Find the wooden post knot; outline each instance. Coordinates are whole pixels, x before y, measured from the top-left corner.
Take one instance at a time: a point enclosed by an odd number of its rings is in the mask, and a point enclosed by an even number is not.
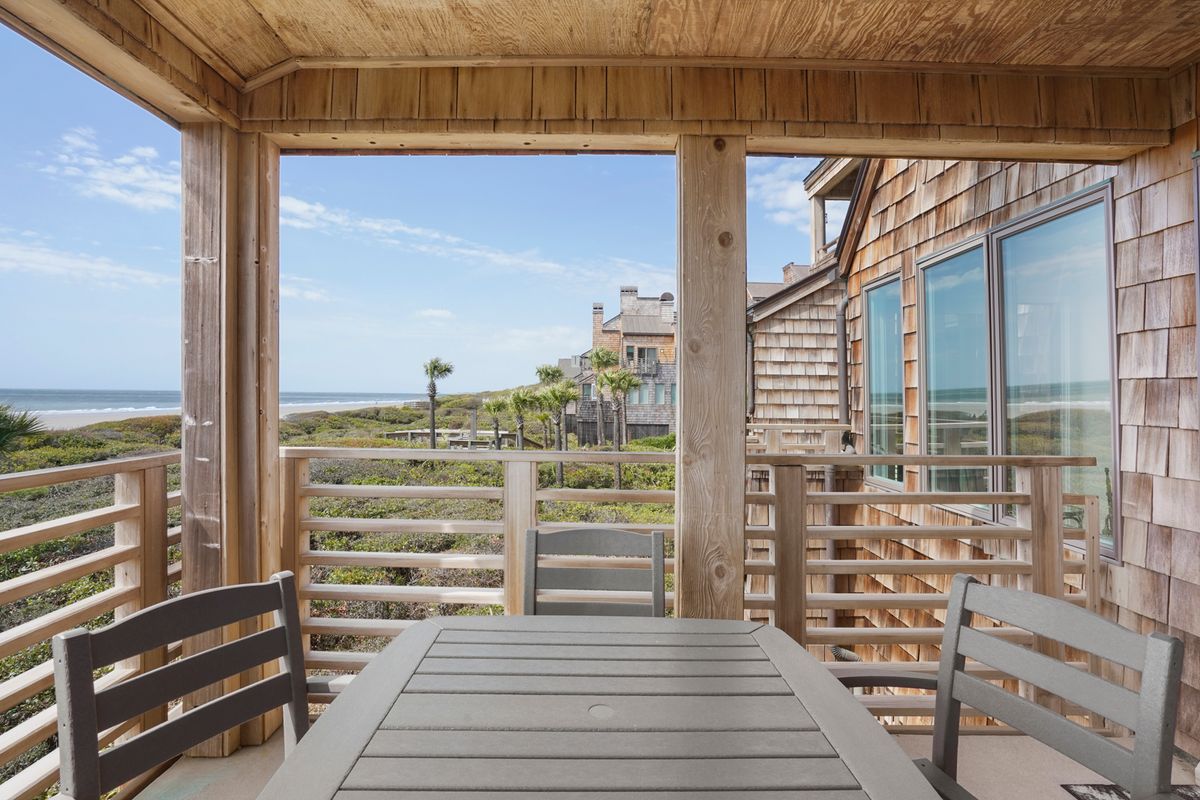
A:
[[[733,242],[733,236],[730,232],[726,231],[719,234],[718,238],[718,242],[721,247],[729,248]]]

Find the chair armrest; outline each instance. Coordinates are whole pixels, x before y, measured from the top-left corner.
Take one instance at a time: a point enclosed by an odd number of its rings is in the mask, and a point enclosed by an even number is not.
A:
[[[937,680],[935,676],[911,672],[900,672],[890,671],[868,672],[857,670],[840,674],[838,669],[834,668],[830,670],[846,688],[867,687],[886,687],[937,690]]]

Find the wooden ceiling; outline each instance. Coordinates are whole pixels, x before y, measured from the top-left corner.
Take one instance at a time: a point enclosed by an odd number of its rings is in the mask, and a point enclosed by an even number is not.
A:
[[[618,62],[660,59],[799,60],[810,63],[847,62],[860,66],[963,65],[986,69],[1045,68],[1163,72],[1196,60],[1200,46],[1200,0],[202,0],[140,0],[153,17],[241,84],[314,60],[329,65],[370,61],[567,59]]]

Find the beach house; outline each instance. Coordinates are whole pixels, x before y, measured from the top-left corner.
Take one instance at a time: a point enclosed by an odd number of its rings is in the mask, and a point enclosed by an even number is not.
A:
[[[254,797],[256,770],[236,766],[278,742],[280,686],[326,711],[299,747],[333,744],[280,769],[313,797],[487,795],[500,773],[510,794],[585,788],[580,796],[715,792],[764,797],[834,791],[842,797],[933,800],[938,795],[868,712],[930,746],[930,718],[963,719],[972,730],[1012,732],[969,706],[993,698],[1047,723],[1040,741],[1087,733],[1094,774],[1028,736],[962,736],[963,778],[984,798],[1050,797],[1065,783],[1119,782],[1131,771],[1121,735],[1133,728],[1169,772],[1171,747],[1200,756],[1200,423],[1197,410],[1197,12],[1189,0],[840,2],[385,2],[371,0],[0,0],[0,20],[181,130],[183,428],[181,452],[0,476],[0,492],[44,491],[68,481],[107,481],[103,506],[0,533],[5,553],[114,525],[112,545],[0,583],[4,599],[25,599],[68,579],[104,571],[113,582],[0,632],[0,657],[38,653],[0,684],[0,706],[9,711],[53,687],[55,666],[43,649],[51,637],[114,613],[120,619],[185,594],[295,573],[297,653],[320,682],[204,660],[213,645],[272,643],[265,605],[248,604],[245,618],[134,656],[110,646],[117,667],[73,689],[114,688],[96,748],[253,696],[263,703],[251,720],[197,743],[183,763],[200,793],[224,771]],[[285,156],[665,152],[677,159],[677,288],[668,296],[623,298],[619,328],[594,310],[594,337],[641,375],[673,412],[676,452],[418,450],[279,446],[279,164]],[[589,590],[532,586],[542,568],[528,535],[593,527],[613,504],[669,507],[670,521],[627,525],[646,536],[619,567],[644,571],[665,532],[672,619],[582,631],[535,614],[539,600],[591,603]],[[747,155],[834,158],[812,176],[835,202],[851,188],[845,225],[815,246],[809,273],[750,306],[747,330]],[[73,762],[53,747],[57,715],[50,705],[0,734],[0,763],[15,764],[0,799],[38,798]],[[487,470],[492,484],[403,486],[333,480],[331,465],[408,459]],[[843,452],[747,450],[747,418],[805,417],[853,446]],[[559,487],[550,463],[674,467],[672,488]],[[1061,648],[1009,616],[1031,606],[1097,627],[1100,614],[1124,626]],[[918,687],[942,671],[961,681],[951,693],[842,691],[822,664],[841,659],[843,679],[885,669]],[[979,659],[956,649],[970,584],[956,574],[973,576],[1014,604],[979,607],[991,633],[966,634]],[[1099,659],[1103,638],[1162,648],[1181,680],[1143,683],[1146,654]],[[199,682],[180,706],[127,688],[164,665]],[[453,605],[448,627],[349,612],[381,604]],[[389,548],[376,537],[404,533],[439,542],[488,536],[503,552]],[[327,581],[327,568],[431,570],[428,582]],[[807,410],[797,375],[773,350],[810,348],[820,392]],[[399,699],[354,690],[422,669]],[[670,639],[618,659],[613,649],[668,627]],[[1049,693],[1005,670],[1031,665],[1056,677]],[[384,645],[409,652],[406,670],[372,666]],[[397,503],[411,500],[470,510],[445,520]],[[325,533],[351,534],[360,550],[321,548]],[[1157,697],[1166,709],[1179,693],[1174,719],[1138,716]],[[472,569],[503,574],[502,587],[471,586]],[[638,671],[603,681],[607,696],[587,694],[605,669]],[[695,758],[694,740],[712,738],[719,758]],[[359,501],[392,504],[387,515],[361,513]],[[548,708],[561,724],[525,731]],[[840,299],[845,299],[845,347],[837,341]],[[528,676],[529,660],[563,674]],[[8,124],[24,124],[28,109],[9,109]],[[442,747],[479,749],[446,761]]]

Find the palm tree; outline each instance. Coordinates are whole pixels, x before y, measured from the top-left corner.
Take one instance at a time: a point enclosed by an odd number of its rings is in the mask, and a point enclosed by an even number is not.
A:
[[[519,388],[513,390],[508,396],[507,401],[509,409],[514,415],[516,422],[516,431],[517,449],[524,450],[524,430],[526,413],[536,407],[535,393],[526,388]]]
[[[541,426],[544,437],[542,447],[543,450],[549,449],[552,427],[552,414],[544,407],[540,407],[533,415],[534,419],[538,421]]]
[[[482,411],[489,416],[492,424],[494,437],[495,449],[500,450],[502,447],[499,416],[509,408],[508,399],[502,396],[493,396],[484,401],[481,406]]]
[[[620,450],[621,445],[627,442],[627,402],[630,392],[640,387],[642,382],[632,371],[621,369],[606,374],[608,387],[613,394],[616,405],[616,413],[620,423],[620,431],[616,443],[616,449]]]
[[[427,392],[429,399],[430,427],[430,447],[436,450],[436,413],[437,381],[445,378],[452,374],[454,368],[452,364],[437,357],[433,357],[423,365],[424,372],[428,380]]]
[[[593,349],[588,357],[596,379],[597,425],[597,434],[598,444],[602,446],[605,442],[603,415],[603,406],[604,402],[603,391],[605,385],[602,380],[604,374],[619,364],[619,356],[615,351],[601,346]]]
[[[564,379],[565,375],[562,369],[555,365],[545,364],[536,367],[535,371],[540,384],[545,385],[554,384]]]
[[[37,417],[28,411],[18,411],[10,405],[0,403],[0,455],[11,452],[16,450],[21,439],[43,432],[44,427]]]
[[[579,398],[578,388],[572,380],[562,380],[544,390],[552,405],[552,414],[558,433],[557,447],[560,451],[569,449],[565,431],[565,414],[567,406]],[[564,484],[563,464],[561,460],[557,465],[557,480],[560,487]]]

